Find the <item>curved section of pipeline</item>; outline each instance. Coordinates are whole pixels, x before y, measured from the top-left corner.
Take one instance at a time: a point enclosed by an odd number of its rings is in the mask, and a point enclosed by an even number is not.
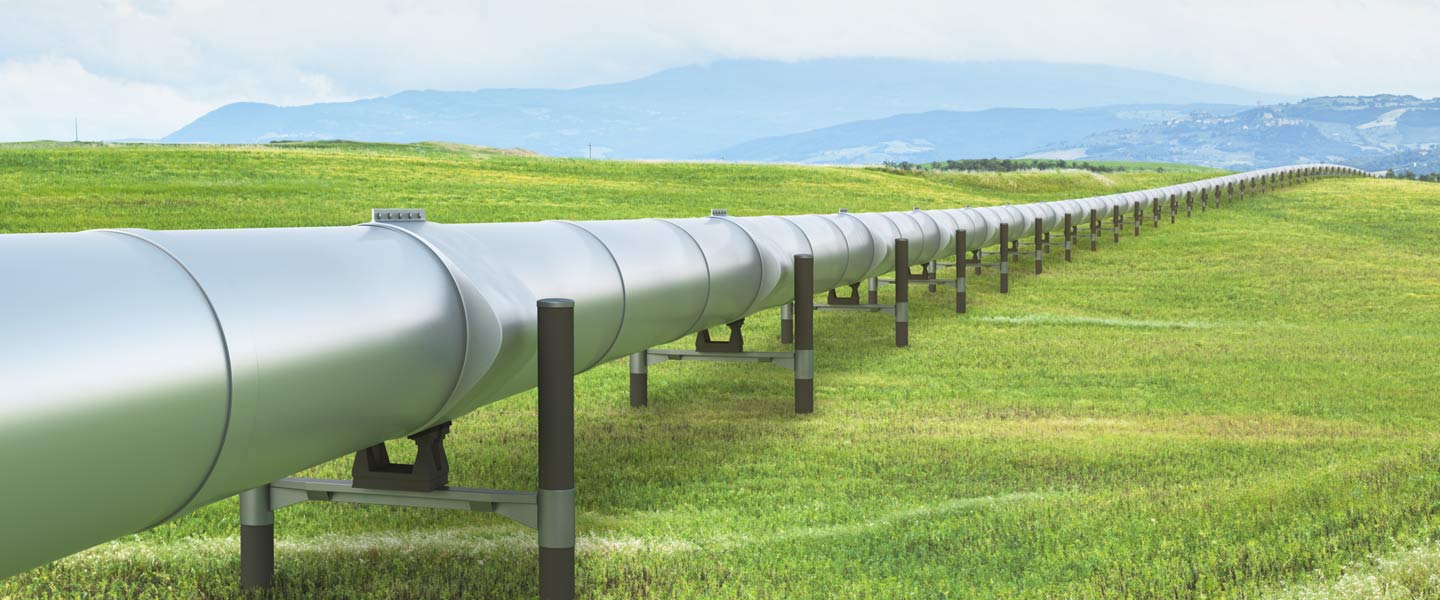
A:
[[[535,386],[536,299],[555,296],[575,299],[577,371],[792,301],[792,256],[813,254],[815,290],[828,290],[892,271],[894,238],[909,238],[913,265],[955,254],[955,229],[967,230],[967,251],[998,244],[1000,223],[1009,224],[1012,240],[1032,235],[1036,217],[1047,231],[1069,214],[1078,226],[1096,212],[1226,192],[1253,193],[1302,177],[1364,174],[1346,166],[1308,165],[1251,172],[1145,191],[1073,200],[982,208],[820,215],[447,225],[421,221],[373,223],[350,227],[172,231],[136,230],[0,235],[0,314],[7,316],[0,353],[0,454],[6,458],[0,501],[0,578],[173,518],[195,508],[385,440],[399,438]]]

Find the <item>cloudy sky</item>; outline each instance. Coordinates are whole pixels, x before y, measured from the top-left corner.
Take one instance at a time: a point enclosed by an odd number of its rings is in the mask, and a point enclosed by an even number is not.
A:
[[[693,2],[658,0],[563,1],[419,0],[0,0],[0,140],[69,139],[76,116],[84,139],[161,137],[221,104],[243,100],[293,104],[377,96],[415,88],[464,90],[491,87],[568,87],[630,79],[669,67],[728,58],[803,59],[825,57],[885,56],[953,60],[1024,59],[1112,64],[1290,95],[1400,93],[1440,97],[1440,71],[1432,62],[1440,53],[1440,0],[1208,0],[1200,3],[1145,0],[1082,1],[738,0]]]

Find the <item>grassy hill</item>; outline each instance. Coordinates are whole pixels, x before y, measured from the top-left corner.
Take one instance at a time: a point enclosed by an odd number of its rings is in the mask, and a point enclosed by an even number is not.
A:
[[[370,208],[424,206],[435,221],[526,221],[544,219],[605,219],[702,216],[711,208],[727,208],[739,215],[830,212],[846,206],[859,210],[900,210],[1024,200],[1040,200],[1149,187],[1199,177],[1200,173],[1139,172],[1103,179],[1084,172],[1034,173],[1020,177],[979,174],[901,177],[859,169],[538,159],[464,145],[431,143],[410,145],[338,142],[243,146],[40,144],[0,145],[0,204],[8,218],[0,222],[0,232],[47,231],[110,227],[184,228],[343,225],[368,220]]]
[[[816,319],[817,413],[791,415],[786,371],[726,364],[660,365],[651,370],[651,407],[628,408],[624,362],[606,364],[578,378],[579,587],[587,598],[1255,597],[1267,594],[1370,597],[1366,581],[1424,586],[1432,595],[1440,496],[1440,352],[1440,185],[1358,178],[1305,185],[1226,207],[1061,261],[1054,254],[1041,277],[1017,267],[1010,295],[1000,296],[993,271],[971,281],[971,312],[953,315],[948,293],[912,292],[912,348],[895,349],[887,321],[874,315],[822,313]],[[900,209],[1052,199],[1148,187],[1205,176],[1203,172],[948,174],[900,175],[865,169],[603,162],[518,157],[458,147],[332,144],[294,147],[0,147],[0,232],[51,231],[124,226],[151,228],[334,225],[366,220],[370,207],[421,206],[437,221],[621,218],[700,215],[713,206],[748,214]],[[280,511],[276,598],[533,597],[534,534],[492,515],[315,504]],[[0,583],[0,597],[238,597],[237,504],[232,500]],[[455,484],[519,489],[534,488],[534,397],[526,394],[488,406],[457,422],[450,446]],[[746,319],[758,346],[774,345],[775,314]],[[348,459],[308,470],[309,476],[348,477]]]

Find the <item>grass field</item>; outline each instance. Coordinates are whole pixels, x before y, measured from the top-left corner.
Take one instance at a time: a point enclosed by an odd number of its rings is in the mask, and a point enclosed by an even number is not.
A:
[[[1066,265],[1054,254],[1038,278],[1017,267],[1010,295],[1000,296],[993,271],[971,281],[970,314],[953,315],[949,293],[912,292],[910,349],[893,348],[889,323],[877,315],[822,313],[816,317],[817,412],[791,415],[788,371],[724,364],[664,364],[651,369],[651,407],[628,408],[624,362],[602,365],[577,381],[579,588],[590,598],[1351,597],[1439,595],[1440,483],[1440,184],[1347,178],[1291,188],[1109,244]],[[862,169],[559,160],[509,156],[450,146],[321,145],[279,148],[27,146],[0,146],[0,232],[24,232],[127,226],[155,228],[332,225],[364,221],[370,207],[423,206],[439,222],[694,216],[716,206],[747,214],[907,209],[1054,199],[1157,186],[1207,175],[1201,171],[900,175]],[[534,534],[493,515],[316,504],[278,513],[277,598],[520,598],[534,595]],[[0,597],[238,598],[238,524],[234,499],[0,583]],[[534,396],[526,394],[481,409],[457,423],[449,445],[456,484],[519,489],[534,488]],[[753,340],[774,347],[775,314],[746,319]],[[309,476],[348,477],[348,459],[310,469]]]

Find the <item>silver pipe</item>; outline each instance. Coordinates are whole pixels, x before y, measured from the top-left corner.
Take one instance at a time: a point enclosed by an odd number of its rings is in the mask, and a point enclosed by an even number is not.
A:
[[[1067,211],[1078,225],[1098,210],[1230,182],[1245,184],[1305,169],[1360,176],[1348,167],[1310,165],[1266,170],[1129,194],[1013,206],[855,214],[710,218],[487,224],[441,224],[419,220],[376,222],[350,227],[173,231],[118,230],[0,236],[0,313],[9,317],[0,346],[0,456],[10,457],[0,473],[0,576],[7,576],[113,538],[150,527],[205,505],[382,441],[405,436],[532,387],[537,377],[535,302],[549,296],[575,299],[577,371],[792,301],[793,255],[813,254],[815,289],[819,292],[893,271],[894,240],[908,238],[912,265],[954,255],[954,230],[967,230],[967,251],[996,244],[1000,223],[1009,223],[1012,239],[1028,239],[1038,217],[1049,231]]]

